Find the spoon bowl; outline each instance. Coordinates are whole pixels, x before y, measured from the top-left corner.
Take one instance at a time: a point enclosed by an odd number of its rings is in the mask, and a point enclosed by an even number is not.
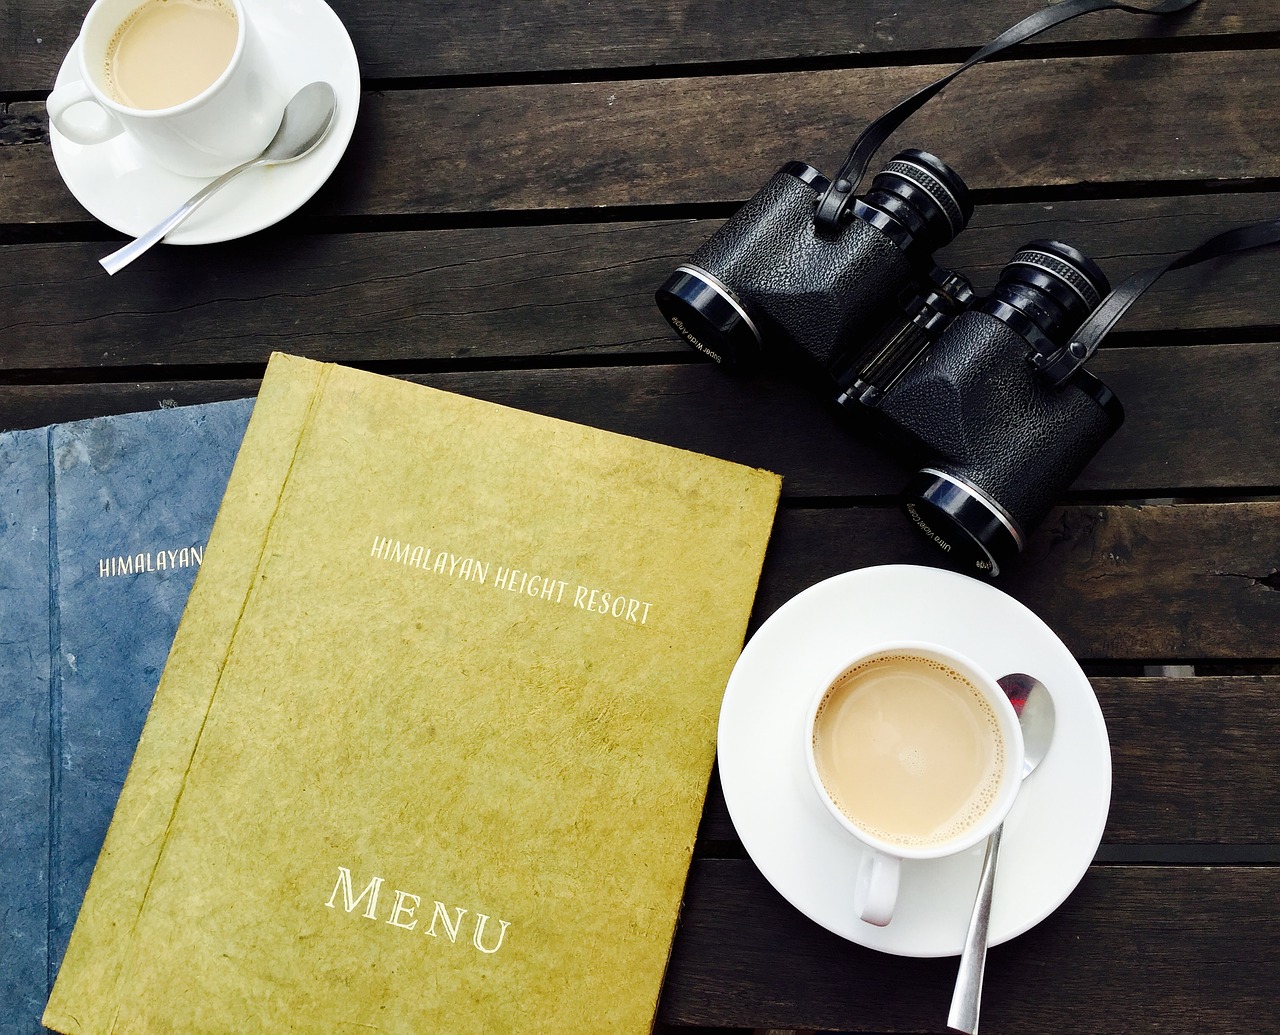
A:
[[[1039,765],[1048,751],[1052,741],[1055,723],[1055,712],[1052,696],[1045,685],[1034,677],[1023,673],[1012,673],[1001,678],[997,681],[1010,701],[1018,717],[1024,740],[1024,761],[1022,774],[1023,780]]]
[[[114,274],[162,240],[182,223],[210,197],[242,172],[254,167],[282,164],[299,160],[315,149],[327,135],[333,123],[337,105],[335,90],[328,82],[317,81],[306,85],[295,94],[286,105],[275,136],[259,156],[232,169],[213,180],[180,207],[150,230],[99,261],[108,274]]]

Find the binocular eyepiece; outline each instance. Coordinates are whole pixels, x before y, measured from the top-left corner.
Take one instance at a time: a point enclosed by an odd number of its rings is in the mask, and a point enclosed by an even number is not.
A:
[[[1045,343],[1060,347],[1101,303],[1111,289],[1108,279],[1097,264],[1069,245],[1056,241],[1037,240],[1029,243],[1017,252],[1003,270],[989,297],[980,304],[980,309],[1014,326],[1035,346]]]
[[[904,248],[917,249],[929,254],[949,244],[966,226],[974,211],[967,185],[955,171],[933,155],[917,149],[906,149],[893,158],[882,171],[873,177],[871,186],[862,200],[864,205],[892,217],[907,229],[911,239]]]

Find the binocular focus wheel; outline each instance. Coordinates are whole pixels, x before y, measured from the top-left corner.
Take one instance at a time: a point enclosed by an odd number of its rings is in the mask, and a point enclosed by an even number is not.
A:
[[[1037,248],[1025,248],[1014,255],[1009,264],[1032,267],[1055,277],[1077,294],[1090,312],[1102,302],[1102,296],[1093,280],[1080,268],[1068,262],[1060,255]],[[1065,250],[1070,247],[1054,241],[1056,248]],[[1081,255],[1080,259],[1097,269],[1093,263]],[[1103,293],[1110,288],[1102,278]]]
[[[914,183],[926,192],[944,214],[951,228],[951,238],[955,237],[964,229],[968,218],[959,200],[945,182],[919,162],[906,160],[900,156],[887,164],[883,172],[895,174]]]

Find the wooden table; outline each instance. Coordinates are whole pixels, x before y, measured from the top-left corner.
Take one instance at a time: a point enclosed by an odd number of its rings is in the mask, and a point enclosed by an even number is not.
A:
[[[652,305],[652,290],[787,158],[804,158],[830,173],[866,121],[1031,10],[1027,0],[738,4],[715,0],[580,4],[501,0],[336,0],[362,63],[364,93],[354,141],[330,182],[295,216],[253,238],[197,248],[162,247],[110,280],[95,262],[120,236],[87,216],[62,184],[51,155],[43,101],[88,3],[3,0],[0,59],[0,429],[251,394],[271,349],[344,362],[772,469],[785,475],[785,495],[758,600],[756,625],[800,589],[836,572],[884,562],[941,563],[891,506],[904,472],[785,377],[735,379],[691,352],[670,333]],[[1168,277],[1124,321],[1092,366],[1123,399],[1129,416],[999,585],[1044,618],[1083,662],[1108,721],[1115,773],[1111,814],[1094,866],[1063,907],[1035,929],[990,953],[984,1031],[1280,1032],[1280,772],[1274,740],[1280,721],[1280,262],[1275,251]],[[1280,212],[1280,7],[1272,0],[1210,0],[1166,25],[1118,13],[1087,16],[966,75],[910,122],[884,150],[915,144],[941,155],[967,178],[979,205],[970,227],[941,257],[987,287],[1016,248],[1033,237],[1062,237],[1094,257],[1115,281],[1227,228]],[[955,962],[883,956],[842,941],[800,916],[770,888],[740,846],[714,779],[659,1015],[662,1030],[785,1029],[905,1032],[943,1031]]]

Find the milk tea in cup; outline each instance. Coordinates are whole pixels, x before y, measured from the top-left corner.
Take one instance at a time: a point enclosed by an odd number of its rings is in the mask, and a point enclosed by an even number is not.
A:
[[[224,0],[144,0],[116,29],[105,53],[103,75],[108,96],[124,107],[146,110],[169,108],[187,102],[212,86],[231,62],[240,33],[235,8]]]
[[[850,659],[820,687],[806,723],[806,756],[813,783],[828,810],[852,836],[869,848],[856,879],[855,898],[862,920],[881,926],[890,922],[896,902],[901,860],[940,858],[965,850],[988,836],[1009,812],[1020,782],[1023,746],[1016,713],[993,676],[959,654],[938,644],[904,643],[884,645]]]

